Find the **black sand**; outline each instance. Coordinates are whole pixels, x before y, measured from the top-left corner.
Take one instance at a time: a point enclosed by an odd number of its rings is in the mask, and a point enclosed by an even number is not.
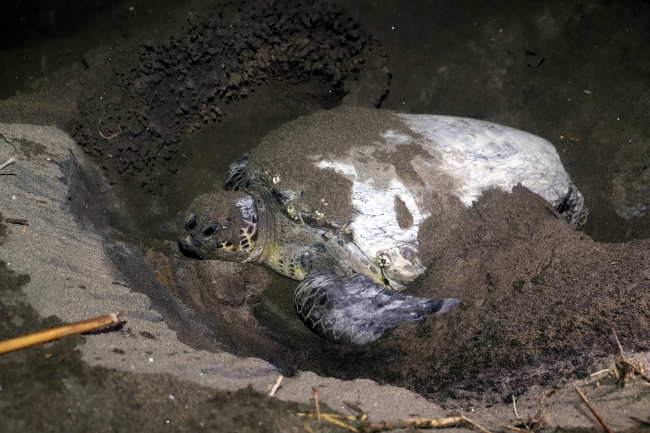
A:
[[[228,4],[141,1],[131,6],[122,2],[92,9],[9,3],[3,15],[2,74],[0,123],[56,124],[70,134],[100,168],[111,190],[88,212],[78,207],[75,216],[140,250],[141,263],[113,258],[125,274],[136,280],[144,268],[157,278],[143,290],[185,343],[193,347],[264,358],[289,375],[303,369],[345,379],[366,378],[405,387],[449,409],[499,406],[535,387],[550,389],[589,375],[617,350],[610,333],[614,327],[627,351],[648,352],[650,261],[648,254],[650,192],[648,98],[648,6],[643,2],[538,2],[532,5],[515,2],[486,3],[464,2],[355,2],[334,6],[255,2]],[[445,247],[428,249],[429,273],[409,291],[417,295],[462,297],[464,303],[456,312],[424,324],[402,326],[385,339],[361,350],[323,342],[298,321],[292,309],[293,281],[248,268],[201,270],[203,265],[172,256],[183,209],[195,195],[220,187],[227,165],[287,120],[342,103],[413,112],[475,117],[522,129],[545,137],[555,145],[569,174],[584,194],[592,213],[582,233],[557,220],[533,194],[519,188],[514,194],[488,194],[473,208],[436,215],[427,226],[420,241]],[[230,395],[163,376],[159,379],[87,366],[74,349],[84,336],[2,357],[2,424],[9,432],[39,427],[48,431],[95,430],[111,424],[116,431],[156,430],[169,419],[176,431],[191,431],[202,423],[217,430],[255,431],[255,420],[276,422],[268,431],[299,429],[302,424],[284,413],[297,409],[244,390]],[[43,319],[21,301],[18,286],[24,282],[8,268],[2,271],[1,339],[57,324],[56,318]],[[199,276],[244,274],[248,277],[222,279],[214,287],[178,278],[187,269]],[[107,218],[99,218],[108,199],[125,204]],[[267,404],[273,415],[249,414],[251,405]],[[186,390],[190,414],[168,396],[180,396]],[[216,406],[224,410],[211,418],[205,414]],[[195,312],[186,317],[179,304]],[[134,396],[126,406],[122,394]],[[48,408],[36,417],[35,407]]]

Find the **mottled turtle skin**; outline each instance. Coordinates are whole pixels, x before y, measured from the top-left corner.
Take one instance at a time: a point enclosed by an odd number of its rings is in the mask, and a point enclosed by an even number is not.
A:
[[[569,223],[583,224],[587,215],[584,199],[565,171],[553,146],[544,139],[525,132],[479,120],[431,115],[414,115],[356,108],[340,108],[298,119],[265,138],[259,147],[235,161],[226,174],[225,190],[199,196],[191,205],[180,244],[183,251],[197,258],[227,260],[263,265],[299,282],[294,297],[297,313],[310,328],[322,336],[336,342],[368,344],[401,322],[425,320],[427,316],[452,310],[459,301],[453,298],[433,300],[404,295],[398,292],[427,269],[420,259],[418,229],[426,219],[454,203],[470,207],[486,189],[497,188],[507,191],[519,183],[545,198]]]

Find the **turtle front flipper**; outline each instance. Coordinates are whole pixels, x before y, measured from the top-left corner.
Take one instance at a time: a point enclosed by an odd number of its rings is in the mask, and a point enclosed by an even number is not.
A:
[[[342,277],[327,269],[319,268],[311,270],[297,288],[295,294],[295,303],[298,314],[310,328],[322,336],[335,342],[363,345],[378,339],[388,330],[403,322],[424,320],[429,315],[436,313],[440,314],[452,310],[460,300],[450,298],[439,300],[432,300],[404,295],[380,285],[367,275],[357,274]]]

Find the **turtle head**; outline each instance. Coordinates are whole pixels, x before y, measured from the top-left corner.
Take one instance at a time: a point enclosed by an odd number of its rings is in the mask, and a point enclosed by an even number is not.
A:
[[[189,255],[203,259],[213,259],[242,262],[249,258],[254,248],[257,237],[257,224],[258,218],[253,199],[247,194],[237,191],[225,191],[216,193],[205,194],[198,197],[191,203],[188,211],[183,233],[179,243],[182,251]]]

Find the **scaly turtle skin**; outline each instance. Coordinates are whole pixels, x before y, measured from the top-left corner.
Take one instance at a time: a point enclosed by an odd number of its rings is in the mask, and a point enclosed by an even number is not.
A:
[[[518,183],[539,194],[570,222],[583,224],[587,214],[583,196],[571,182],[551,144],[531,134],[483,121],[442,116],[404,114],[354,108],[340,108],[299,119],[269,135],[257,149],[233,162],[226,176],[225,191],[201,195],[192,203],[180,245],[185,252],[198,258],[227,260],[264,265],[285,276],[300,281],[295,293],[295,304],[298,314],[310,328],[330,340],[356,344],[370,343],[401,322],[423,320],[430,314],[447,312],[456,306],[458,299],[431,300],[404,295],[398,292],[426,270],[419,258],[418,227],[429,217],[455,202],[469,207],[488,188],[498,188],[509,191]]]

